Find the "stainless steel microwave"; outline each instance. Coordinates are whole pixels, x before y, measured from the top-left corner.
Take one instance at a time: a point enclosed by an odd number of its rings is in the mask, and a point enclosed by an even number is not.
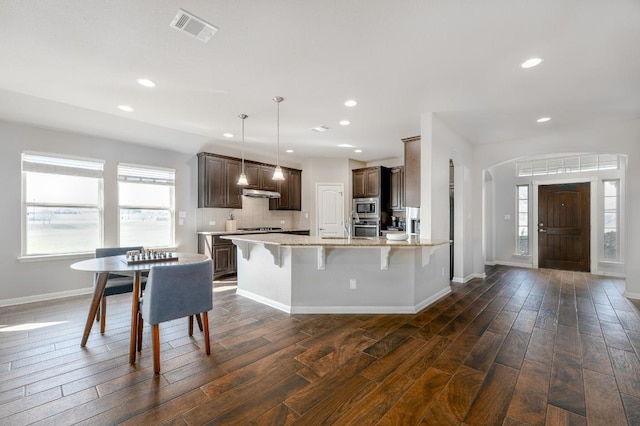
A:
[[[378,198],[357,198],[353,200],[353,209],[357,214],[361,218],[379,218],[380,214],[380,207]]]

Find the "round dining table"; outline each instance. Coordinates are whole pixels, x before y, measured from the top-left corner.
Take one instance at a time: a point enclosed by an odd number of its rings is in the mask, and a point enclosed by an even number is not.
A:
[[[75,270],[99,274],[94,286],[94,291],[81,342],[81,347],[85,346],[92,328],[110,273],[125,275],[133,275],[132,304],[129,359],[131,364],[135,364],[136,356],[138,310],[141,288],[141,274],[149,271],[156,265],[176,265],[201,262],[209,258],[205,255],[192,253],[174,252],[171,258],[164,260],[138,261],[134,262],[128,261],[125,255],[112,256],[89,259],[74,263],[70,267]]]

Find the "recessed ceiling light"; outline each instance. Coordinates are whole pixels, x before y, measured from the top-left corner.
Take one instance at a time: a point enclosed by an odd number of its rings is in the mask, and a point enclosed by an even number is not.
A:
[[[540,58],[530,58],[521,64],[521,67],[524,68],[531,68],[536,66],[540,64],[543,60]]]
[[[348,100],[343,104],[348,107],[353,107],[357,105],[357,101],[350,99],[352,100]]]
[[[538,121],[536,122],[541,123],[550,121],[550,119],[552,118],[548,117],[542,117],[536,120]]]
[[[360,153],[363,151],[360,149],[355,149],[354,152],[356,153]]]
[[[130,106],[126,105],[119,105],[118,108],[123,111],[128,112],[132,112],[133,110],[134,109]]]
[[[338,123],[343,126],[347,126],[350,125],[350,121],[348,120],[342,120]]]
[[[287,149],[286,152],[288,153],[292,153],[295,151],[291,149]]]
[[[234,135],[231,133],[224,133],[223,136],[227,138],[232,138]]]
[[[311,129],[312,131],[319,132],[324,132],[329,130],[329,127],[325,125],[320,125]]]
[[[348,148],[352,148],[355,146],[348,144],[340,144],[336,146],[338,146],[339,147]]]
[[[156,84],[154,81],[144,78],[139,78],[136,80],[140,85],[151,88],[156,86]]]

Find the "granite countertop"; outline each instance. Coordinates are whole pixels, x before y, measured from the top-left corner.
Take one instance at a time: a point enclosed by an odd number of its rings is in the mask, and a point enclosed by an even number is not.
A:
[[[261,230],[263,231],[255,230],[247,230],[225,231],[198,231],[197,234],[202,235],[224,236],[227,235],[246,235],[261,234],[276,233],[299,232],[308,232],[310,229],[303,229],[293,228],[291,229],[269,230]]]
[[[412,234],[409,239],[404,241],[392,241],[382,237],[355,237],[351,239],[331,237],[327,238],[321,238],[317,236],[309,236],[278,234],[273,234],[241,235],[230,235],[222,238],[233,240],[283,246],[292,247],[315,246],[324,246],[375,247],[389,246],[410,247],[433,246],[449,244],[449,240],[437,241],[433,241],[426,239],[422,239]]]

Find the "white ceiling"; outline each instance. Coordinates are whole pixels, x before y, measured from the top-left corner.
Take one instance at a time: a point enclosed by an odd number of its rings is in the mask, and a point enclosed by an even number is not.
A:
[[[640,2],[636,0],[488,0],[475,2],[460,0],[328,0],[322,1],[280,0],[206,0],[94,0],[80,1],[0,0],[0,118],[137,142],[188,153],[240,144],[240,113],[246,113],[246,150],[275,154],[276,128],[276,105],[271,99],[278,94],[286,99],[281,105],[281,156],[296,161],[306,156],[343,157],[369,161],[402,156],[402,138],[420,134],[420,113],[434,111],[469,142],[479,144],[511,140],[598,121],[640,118]],[[180,7],[217,26],[219,30],[207,44],[168,26]],[[543,65],[525,71],[519,64],[532,56],[544,57]],[[136,78],[145,76],[159,85],[151,90],[136,84]],[[335,145],[345,142],[363,150],[361,155]],[[325,123],[332,130],[317,134],[309,128]],[[134,112],[126,113],[116,109],[119,104],[132,105]],[[353,109],[342,103],[351,97],[360,103]],[[552,121],[538,125],[536,118],[551,115]],[[341,119],[351,120],[351,126],[339,126]],[[225,131],[236,135],[232,140],[223,138]],[[295,154],[284,154],[286,148],[295,149]]]

